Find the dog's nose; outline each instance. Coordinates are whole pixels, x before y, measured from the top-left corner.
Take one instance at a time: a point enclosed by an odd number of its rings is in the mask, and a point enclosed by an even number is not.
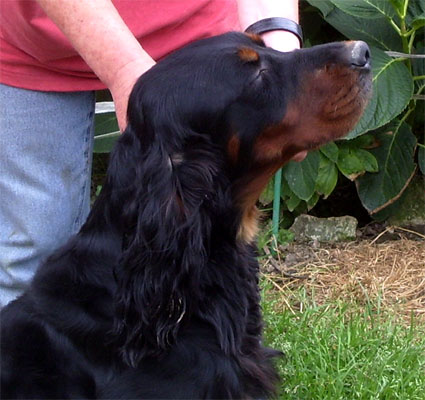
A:
[[[369,47],[365,42],[361,41],[355,41],[351,49],[351,65],[355,67],[364,68],[369,68],[370,66],[370,51]]]

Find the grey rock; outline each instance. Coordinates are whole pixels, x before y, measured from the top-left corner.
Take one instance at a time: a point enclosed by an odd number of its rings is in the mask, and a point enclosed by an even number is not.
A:
[[[300,215],[295,220],[290,230],[294,233],[296,242],[311,242],[315,243],[320,242],[335,242],[355,240],[356,236],[357,220],[353,217],[349,216],[325,218],[319,218],[308,215]]]

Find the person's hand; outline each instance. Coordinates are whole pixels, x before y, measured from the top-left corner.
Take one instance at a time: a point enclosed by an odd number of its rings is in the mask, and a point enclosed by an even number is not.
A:
[[[127,108],[130,94],[136,82],[141,75],[154,65],[153,59],[151,65],[147,65],[146,61],[142,62],[138,60],[132,62],[127,64],[119,70],[111,83],[109,88],[111,92],[114,101],[117,119],[120,131],[123,132],[127,125]]]
[[[300,48],[300,42],[298,38],[293,33],[281,30],[277,30],[273,31],[267,32],[261,34],[261,36],[267,46],[279,51],[284,52],[288,52]]]
[[[124,130],[127,124],[126,119],[127,106],[130,93],[137,79],[156,63],[141,46],[123,20],[110,0],[94,0],[86,1],[64,0],[60,1],[54,0],[37,0],[44,11],[61,30],[73,46],[92,70],[111,92],[115,103],[117,117],[120,130]]]

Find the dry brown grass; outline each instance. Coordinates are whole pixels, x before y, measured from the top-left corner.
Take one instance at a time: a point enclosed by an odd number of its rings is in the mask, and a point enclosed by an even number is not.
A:
[[[293,304],[291,299],[293,291],[303,285],[309,294],[314,294],[315,302],[324,303],[329,300],[340,300],[365,304],[370,300],[375,303],[378,298],[380,305],[409,319],[412,313],[421,320],[425,321],[425,241],[423,235],[418,233],[417,240],[401,237],[400,239],[378,243],[381,235],[372,240],[353,242],[316,248],[314,246],[291,244],[274,258],[270,257],[264,260],[263,269],[265,278],[281,293],[282,305],[291,308]]]

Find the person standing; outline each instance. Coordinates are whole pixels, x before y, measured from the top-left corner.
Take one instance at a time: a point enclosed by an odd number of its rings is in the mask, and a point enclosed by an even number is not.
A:
[[[92,0],[88,1],[72,0],[0,0],[0,150],[0,307],[5,305],[22,293],[43,259],[80,229],[89,212],[90,180],[93,141],[94,91],[108,88],[114,100],[118,124],[122,132],[126,126],[126,112],[129,95],[136,80],[159,60],[175,50],[195,40],[234,30],[245,30],[248,26],[268,18],[283,17],[298,23],[298,0]],[[265,44],[280,51],[290,51],[300,46],[299,37],[280,27],[261,33]]]

